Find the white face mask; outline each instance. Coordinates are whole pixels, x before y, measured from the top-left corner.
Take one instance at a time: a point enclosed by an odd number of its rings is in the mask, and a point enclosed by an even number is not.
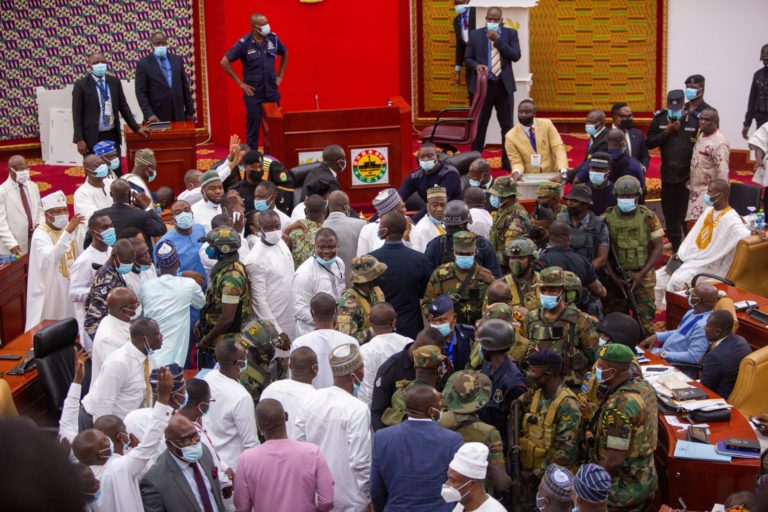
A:
[[[441,496],[445,502],[450,503],[457,503],[465,496],[461,494],[460,490],[469,484],[472,481],[470,480],[462,484],[458,489],[446,484],[443,484],[441,490]]]
[[[272,245],[278,244],[282,237],[282,232],[279,230],[274,230],[276,231],[263,232],[263,237],[264,241]]]
[[[25,183],[29,180],[29,176],[30,174],[29,169],[24,169],[20,170],[16,170],[15,172],[16,180],[14,181],[20,185],[24,184]]]
[[[65,227],[67,225],[69,218],[67,214],[61,214],[63,215],[58,215],[54,216],[52,223],[53,227],[57,229],[61,229]]]
[[[142,313],[142,307],[140,304],[136,309],[133,314],[129,316],[130,320],[134,320],[140,317]]]

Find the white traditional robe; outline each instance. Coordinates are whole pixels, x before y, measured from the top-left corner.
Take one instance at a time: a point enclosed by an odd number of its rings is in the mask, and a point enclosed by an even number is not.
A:
[[[143,284],[151,280],[159,278],[154,265],[151,265],[149,269],[141,272],[134,272],[133,270],[127,274],[123,275],[127,287],[131,289],[139,298],[140,292]]]
[[[192,204],[191,209],[194,218],[194,222],[201,225],[205,228],[207,234],[211,229],[211,220],[217,215],[223,213],[220,204],[216,204],[215,207],[210,206],[207,200],[203,199]]]
[[[86,233],[89,219],[96,211],[109,207],[113,204],[111,196],[110,187],[113,180],[108,178],[104,180],[102,188],[92,186],[87,180],[80,186],[76,190],[73,197],[73,204],[74,214],[81,214],[84,218],[84,222],[76,229],[77,247],[82,248]]]
[[[396,353],[402,351],[407,344],[414,340],[396,333],[387,333],[373,337],[371,340],[360,347],[360,354],[363,359],[365,367],[364,377],[359,390],[357,397],[368,405],[371,403],[374,384],[378,370],[383,363],[390,357]]]
[[[69,299],[70,269],[77,256],[77,252],[73,235],[65,230],[53,230],[43,223],[34,230],[30,246],[25,331],[27,331],[45,319],[60,320],[74,316],[74,305]]]
[[[315,328],[310,311],[310,301],[317,293],[322,292],[328,293],[338,300],[346,289],[345,270],[344,263],[339,257],[329,269],[318,264],[314,256],[304,261],[295,271],[292,284],[294,296],[294,315],[296,322],[296,335],[300,336],[310,332]]]
[[[736,246],[741,239],[749,235],[750,231],[736,211],[731,209],[722,215],[713,230],[711,240],[706,247],[700,248],[697,243],[697,239],[709,215],[713,211],[713,207],[707,207],[702,213],[691,230],[682,242],[677,254],[684,263],[670,277],[664,266],[656,271],[656,283],[655,290],[657,308],[665,307],[665,291],[683,291],[691,284],[693,277],[701,273],[709,273],[725,277],[732,263]],[[714,211],[714,219],[719,212]]]
[[[429,242],[440,235],[445,234],[445,230],[441,225],[439,226],[434,224],[430,221],[428,216],[424,216],[412,229],[410,235],[411,248],[420,252],[424,253]]]
[[[358,256],[366,255],[383,246],[385,240],[381,240],[378,236],[379,222],[378,220],[367,224],[361,230],[358,242],[357,255]]]
[[[90,291],[91,282],[97,270],[93,268],[94,264],[101,266],[105,264],[111,253],[111,248],[109,247],[103,252],[96,250],[92,244],[81,253],[71,267],[70,274],[69,299],[73,302],[74,307],[75,317],[78,322],[80,335],[81,344],[89,354],[92,350],[93,342],[85,330],[84,326],[85,320],[85,302]]]

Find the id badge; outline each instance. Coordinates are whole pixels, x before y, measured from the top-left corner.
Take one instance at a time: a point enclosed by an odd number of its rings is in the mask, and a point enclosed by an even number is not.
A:
[[[533,169],[537,169],[541,167],[541,155],[537,153],[535,153],[531,155],[531,166]]]
[[[112,105],[111,100],[106,100],[104,106],[105,115],[112,116]]]

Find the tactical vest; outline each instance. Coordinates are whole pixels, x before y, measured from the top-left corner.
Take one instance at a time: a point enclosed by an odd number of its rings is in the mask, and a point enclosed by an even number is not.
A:
[[[615,249],[620,263],[625,270],[634,271],[642,269],[648,259],[648,247],[650,240],[650,234],[645,223],[646,218],[655,214],[640,204],[632,217],[623,217],[617,207],[612,207],[607,210],[604,217],[609,229],[610,240]]]
[[[521,463],[525,470],[545,469],[545,458],[548,451],[554,444],[556,431],[555,418],[558,407],[565,398],[570,397],[578,400],[575,394],[564,386],[560,386],[554,399],[547,409],[545,414],[538,409],[544,391],[540,388],[534,393],[529,410],[523,417],[523,435],[520,439]]]
[[[481,293],[478,283],[482,283],[480,276],[480,271],[482,268],[479,264],[475,263],[471,269],[462,272],[464,273],[469,272],[471,276],[460,294],[458,293],[461,288],[465,277],[459,277],[456,272],[455,266],[451,265],[448,271],[441,275],[438,270],[437,277],[440,283],[441,290],[450,294],[454,304],[458,323],[473,325],[476,320],[482,315],[482,309],[485,293]],[[455,282],[456,286],[451,286],[447,283],[451,281]]]
[[[363,330],[370,328],[369,317],[372,306],[379,303],[384,302],[384,295],[379,287],[374,287],[371,291],[371,301],[360,293],[353,287],[346,290],[352,295],[363,310],[364,318],[364,325],[362,326]]]
[[[569,214],[557,214],[557,220],[563,222],[568,223],[571,228],[571,247],[574,251],[592,261],[595,257],[595,241],[600,231],[602,221],[598,217],[593,214],[589,213],[590,221],[586,226],[580,224],[576,227],[571,226]]]
[[[510,307],[523,307],[530,311],[537,308],[540,293],[539,290],[535,285],[540,283],[539,273],[534,270],[532,280],[526,291],[525,289],[521,295],[520,285],[511,274],[504,275],[503,278],[509,286],[511,290],[511,299],[509,303]],[[530,300],[526,297],[527,292],[533,289],[535,297]],[[484,302],[484,307],[487,307],[487,296]]]
[[[253,399],[254,403],[258,403],[261,394],[264,390],[272,381],[272,379],[269,373],[265,373],[259,368],[249,365],[248,365],[244,371],[240,373],[239,380],[249,393]]]
[[[537,309],[529,313],[526,333],[530,343],[528,350],[529,354],[533,350],[548,348],[558,353],[563,359],[561,374],[564,378],[564,383],[569,387],[580,386],[582,377],[588,366],[588,360],[581,352],[578,346],[576,323],[580,317],[580,311],[573,306],[568,305],[557,320],[553,322],[545,320],[542,316],[541,309]]]
[[[222,310],[221,295],[224,274],[230,270],[240,275],[245,283],[249,282],[245,268],[239,260],[234,259],[229,261],[218,261],[211,270],[209,286],[206,292],[206,303],[200,313],[201,334],[207,334],[215,325]],[[243,324],[248,321],[250,310],[250,292],[247,288],[245,295],[241,297],[232,322],[223,333],[240,333]],[[209,318],[209,315],[215,315],[215,318]]]

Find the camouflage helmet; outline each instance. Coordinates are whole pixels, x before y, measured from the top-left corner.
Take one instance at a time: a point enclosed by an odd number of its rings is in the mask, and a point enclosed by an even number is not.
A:
[[[557,286],[564,287],[565,283],[564,270],[560,267],[552,266],[544,269],[539,272],[540,278],[540,283],[536,284],[537,287],[555,287]]]
[[[464,414],[471,414],[476,412],[482,408],[489,400],[492,387],[490,379],[484,374],[478,371],[468,370],[462,370],[454,373],[450,376],[442,392],[444,406],[457,413]]]
[[[443,222],[445,226],[459,226],[468,222],[470,218],[469,208],[465,202],[461,200],[452,200],[447,203],[444,212],[444,217]]]
[[[614,193],[616,196],[623,195],[641,195],[641,186],[639,181],[633,176],[626,175],[617,179],[614,185]]]
[[[414,368],[437,369],[442,365],[446,357],[436,345],[425,345],[414,350],[413,352]]]
[[[561,192],[561,184],[550,181],[544,181],[539,184],[536,194],[538,198],[543,198],[548,197],[551,193],[555,192],[559,195]]]
[[[501,176],[495,180],[489,191],[492,194],[499,196],[500,198],[504,198],[517,195],[517,182],[509,176]]]
[[[509,322],[499,319],[489,319],[482,322],[477,331],[476,340],[484,350],[491,351],[501,351],[506,350],[514,344],[515,340],[515,333],[513,327]]]
[[[513,322],[513,308],[507,303],[500,302],[494,304],[488,305],[483,313],[483,320],[490,319],[500,319],[509,322]]]
[[[249,354],[249,358],[256,358],[253,362],[263,365],[268,365],[274,356],[275,350],[273,342],[278,337],[278,333],[272,322],[268,320],[253,320],[244,326],[242,333],[242,344]]]
[[[528,238],[523,237],[512,240],[505,250],[505,256],[510,257],[521,257],[526,256],[535,258],[537,248],[533,241]]]
[[[575,273],[568,271],[563,271],[565,294],[565,300],[567,304],[575,304],[575,303],[581,295],[582,291],[582,284],[580,278]]]
[[[241,245],[241,239],[237,231],[227,225],[223,225],[211,231],[206,235],[205,240],[211,246],[217,248],[222,254],[229,254],[237,252]]]
[[[351,262],[351,282],[360,284],[361,283],[367,283],[373,281],[382,275],[387,269],[387,265],[382,262],[380,262],[374,257],[370,255],[365,255],[354,258]]]

